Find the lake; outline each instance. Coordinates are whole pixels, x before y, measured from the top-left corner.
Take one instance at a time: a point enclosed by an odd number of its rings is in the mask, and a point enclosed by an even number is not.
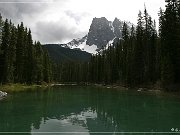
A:
[[[180,98],[177,96],[162,94],[153,94],[150,92],[142,92],[112,89],[92,87],[68,86],[54,86],[45,90],[41,88],[37,90],[30,90],[25,92],[13,93],[5,100],[0,101],[0,133],[8,133],[15,132],[18,134],[22,133],[30,135],[35,135],[39,133],[46,134],[81,134],[85,135],[94,134],[104,134],[106,133],[111,135],[116,134],[123,134],[133,132],[160,132],[171,132],[180,131]]]

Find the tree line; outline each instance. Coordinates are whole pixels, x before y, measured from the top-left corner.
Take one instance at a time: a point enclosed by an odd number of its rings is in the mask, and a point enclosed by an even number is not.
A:
[[[143,13],[140,11],[138,15],[138,19],[137,26],[132,26],[130,30],[128,29],[128,25],[124,22],[122,34],[122,39],[120,39],[115,43],[97,54],[92,56],[91,61],[86,63],[71,63],[59,64],[56,69],[58,69],[57,75],[57,79],[62,82],[85,82],[107,84],[118,84],[130,87],[143,86],[150,86],[157,85],[166,89],[174,90],[179,87],[180,81],[180,0],[166,0],[166,8],[164,12],[161,8],[159,14],[159,31],[156,30],[156,22],[152,20],[151,16],[148,13],[146,7]]]
[[[40,42],[38,41],[33,42],[31,32],[31,30],[26,27],[25,28],[22,21],[22,23],[15,26],[11,21],[11,20],[6,19],[5,22],[0,14],[0,82],[1,84],[8,83],[25,83],[30,84],[34,83],[49,82],[52,80],[52,64],[47,51],[43,49]]]
[[[49,82],[55,81],[56,82],[98,83],[103,84],[116,84],[129,87],[152,86],[156,85],[167,89],[174,90],[180,86],[180,0],[166,0],[166,8],[164,12],[161,8],[159,14],[159,27],[157,32],[156,27],[156,23],[148,13],[146,7],[143,13],[140,11],[138,15],[138,21],[136,26],[133,26],[129,29],[127,24],[124,21],[122,33],[122,38],[115,42],[106,49],[104,49],[97,54],[92,56],[90,62],[67,62],[55,64],[51,62],[48,52],[42,47],[40,42],[33,42],[31,34],[31,30],[26,28],[22,23],[16,27],[12,22],[7,19],[4,22],[0,15],[0,83],[25,83],[30,84],[34,83]]]

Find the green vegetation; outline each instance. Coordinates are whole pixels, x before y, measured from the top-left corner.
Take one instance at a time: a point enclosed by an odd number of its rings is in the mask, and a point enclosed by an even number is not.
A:
[[[33,42],[31,34],[31,30],[24,27],[23,23],[22,23],[16,27],[12,23],[12,22],[7,19],[3,22],[1,15],[0,17],[0,83],[6,84],[7,83],[20,83],[35,84],[39,84],[43,81],[49,83],[52,79],[51,75],[52,77],[51,67],[52,65],[47,51],[43,49],[39,41],[33,43]]]
[[[19,84],[12,84],[0,85],[0,91],[4,91],[9,93],[16,92],[24,91],[31,90],[36,90],[37,88],[41,88],[42,91],[42,88],[47,88],[49,85],[45,83],[40,85],[34,85],[36,84],[32,85],[22,84],[17,83]]]
[[[66,48],[64,47],[59,46],[61,45],[55,44],[46,44],[48,45],[43,45],[43,48],[47,49],[49,53],[50,58],[51,56],[52,61],[56,63],[69,62],[73,62],[73,61],[75,62],[80,61],[85,62],[90,61],[91,55],[91,54],[84,51],[73,49]]]
[[[156,29],[156,22],[152,20],[145,7],[143,14],[140,10],[138,17],[137,27],[133,26],[130,31],[126,23],[123,24],[122,39],[120,39],[107,49],[105,49],[97,55],[91,56],[90,62],[82,62],[76,61],[68,62],[61,62],[56,64],[52,63],[46,50],[42,48],[40,42],[33,42],[30,29],[24,28],[23,22],[16,27],[11,23],[13,22],[6,20],[4,22],[0,16],[0,83],[4,84],[9,83],[41,84],[43,82],[48,83],[54,81],[67,83],[71,82],[80,83],[96,83],[108,85],[115,84],[128,87],[138,87],[157,86],[170,91],[174,90],[179,91],[180,77],[180,0],[167,0],[166,8],[165,12],[160,9],[159,16],[159,33]]]
[[[116,84],[128,87],[145,87],[149,86],[154,87],[160,87],[166,90],[175,91],[179,91],[180,83],[180,2],[177,0],[168,0],[166,6],[165,12],[160,9],[159,16],[159,32],[157,32],[156,27],[156,22],[152,20],[151,16],[148,13],[146,7],[143,14],[140,10],[138,17],[138,22],[136,28],[133,25],[130,31],[129,31],[125,22],[124,24],[122,33],[123,37],[107,49],[105,49],[97,55],[92,56],[91,61],[86,63],[66,63],[58,65],[57,69],[57,77],[58,81],[65,82],[86,82],[103,84],[108,85]]]

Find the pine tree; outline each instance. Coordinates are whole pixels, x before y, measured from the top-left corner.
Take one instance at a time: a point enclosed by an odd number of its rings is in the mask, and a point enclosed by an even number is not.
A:
[[[3,22],[1,14],[0,15],[0,82],[2,82],[3,66],[3,61],[2,57],[3,53],[2,46],[2,36],[3,26]]]
[[[158,35],[159,33],[158,37],[156,49],[156,73],[155,71],[156,77],[156,79],[159,83],[161,79],[161,70],[162,58],[161,60],[162,54],[162,49],[163,37],[162,35],[164,28],[163,29],[165,20],[164,15],[164,13],[162,9],[160,7],[160,10],[158,14],[159,18],[159,28]]]
[[[127,71],[128,73],[127,68],[128,60],[127,56],[129,44],[129,36],[128,27],[126,23],[124,22],[122,33],[123,45],[123,46],[122,50],[123,48],[122,55],[123,53],[122,58],[123,56],[122,61],[122,75],[124,84],[128,83],[127,82]]]
[[[0,15],[0,46],[2,43],[2,37],[3,25],[3,20],[1,14]],[[0,49],[0,51],[1,51],[1,50]]]
[[[136,43],[135,34],[135,29],[133,25],[132,24],[130,38],[129,37],[129,42],[127,50],[127,75],[126,73],[127,83],[130,87],[131,86],[133,81],[133,76],[132,76],[134,71],[133,68],[133,63],[134,53],[135,41]]]
[[[10,38],[9,53],[9,59],[8,57],[9,61],[9,72],[8,70],[9,74],[9,82],[13,82],[12,83],[14,82],[14,78],[15,66],[16,58],[15,60],[16,56],[16,45],[17,39],[16,35],[17,31],[15,26],[13,25],[11,25],[11,33]]]
[[[23,22],[16,28],[7,18],[4,22],[0,14],[0,83],[15,83],[13,82],[22,83],[26,83],[30,84],[35,82],[40,84],[43,80],[47,82],[51,81],[52,70],[51,65],[51,61],[49,57],[48,52],[43,50],[41,45],[40,42],[35,43],[33,46],[33,42],[30,29],[24,28]]]
[[[24,79],[23,76],[24,71],[23,73],[24,69],[24,26],[22,22],[20,26],[18,24],[17,33],[17,37],[16,52],[16,73],[15,71],[16,75],[15,73],[16,77],[16,82],[17,82],[23,83]]]
[[[144,80],[144,57],[143,52],[144,54],[143,43],[143,30],[144,30],[143,26],[143,22],[142,18],[143,19],[141,11],[140,11],[138,15],[138,24],[136,30],[136,38],[137,38],[135,47],[134,48],[134,58],[133,62],[134,61],[133,65],[134,69],[133,78],[134,82],[133,83],[134,85],[138,85],[143,84]]]
[[[28,76],[28,67],[29,69],[28,65],[29,61],[28,60],[28,50],[29,52],[28,47],[28,31],[26,27],[23,32],[24,37],[23,38],[24,47],[23,50],[23,64],[24,62],[23,67],[23,82],[27,82],[29,77]]]
[[[156,54],[157,38],[156,23],[154,19],[154,21],[151,25],[151,22],[149,26],[151,26],[150,33],[150,39],[149,43],[150,41],[150,45],[149,49],[150,47],[149,60],[149,73],[150,71],[149,76],[149,80],[151,83],[155,83],[156,79],[156,55],[158,54]]]
[[[35,63],[34,52],[35,50],[34,49],[33,42],[31,34],[31,30],[29,29],[27,36],[27,70],[26,68],[27,72],[27,83],[31,84],[32,82],[33,84],[33,80],[34,76],[33,78],[34,74],[33,75],[34,68],[34,63],[35,65],[34,61]]]
[[[8,59],[10,54],[9,54],[10,38],[10,25],[8,21],[8,19],[6,19],[4,25],[2,35],[2,44],[1,46],[3,53],[1,57],[2,61],[2,82],[9,82],[10,80],[10,75],[8,71],[9,71],[9,59]]]
[[[179,80],[179,76],[178,57],[179,51],[178,53],[179,41],[179,29],[177,29],[178,27],[178,4],[176,0],[169,0],[167,1],[166,10],[164,13],[163,20],[164,21],[160,24],[162,25],[160,31],[161,29],[161,46],[162,50],[161,57],[162,58],[161,61],[162,66],[161,70],[162,70],[161,74],[162,82],[167,82],[167,80],[171,81],[168,83],[174,83]],[[168,68],[167,66],[166,63],[170,64]]]
[[[143,50],[144,64],[144,80],[145,78],[144,82],[147,82],[145,83],[149,82],[150,70],[150,62],[149,60],[151,56],[150,55],[150,35],[151,37],[150,33],[151,25],[152,22],[150,17],[147,11],[146,7],[145,6],[144,15],[144,19],[143,17],[144,22],[144,26],[142,27],[144,27],[143,36],[143,48],[144,52]]]
[[[162,77],[161,79],[163,86],[165,89],[170,90],[170,89],[172,90],[170,86],[171,85],[174,83],[174,78],[173,65],[169,55],[168,54],[162,58],[162,66],[161,73]]]
[[[123,69],[122,70],[123,56],[123,45],[122,40],[118,40],[117,43],[115,52],[116,56],[117,69],[118,75],[117,73],[118,77],[118,82],[121,83],[123,79],[122,71]]]
[[[176,63],[175,70],[176,74],[175,75],[175,83],[178,83],[176,84],[180,83],[180,52],[179,54],[180,50],[180,1],[178,0],[178,7],[177,5],[178,9],[178,15],[177,26],[176,33],[177,31],[176,36],[176,40],[177,38],[176,43],[176,47],[175,52],[176,50],[175,54],[176,52],[175,56],[176,54],[175,59]]]
[[[50,82],[51,76],[50,78],[51,74],[51,65],[49,57],[47,50],[44,50],[44,56],[43,57],[44,61],[43,65],[44,64],[43,66],[44,70],[43,68],[44,79],[43,80],[48,83]]]
[[[38,84],[40,84],[43,80],[43,52],[40,42],[38,41],[39,42],[35,42],[35,61],[34,74],[35,76],[34,81]]]

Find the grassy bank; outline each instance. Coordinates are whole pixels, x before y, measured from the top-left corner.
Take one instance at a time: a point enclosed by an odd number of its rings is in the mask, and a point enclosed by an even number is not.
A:
[[[51,84],[43,83],[39,85],[35,84],[29,85],[25,84],[21,84],[17,83],[18,84],[0,84],[0,91],[3,91],[9,93],[14,92],[18,92],[32,90],[30,91],[34,90],[38,90],[36,89],[41,88],[41,90],[45,90],[47,87],[58,86],[93,86],[101,88],[113,89],[128,90],[133,90],[141,92],[155,92],[153,93],[165,92],[180,93],[179,91],[174,91],[172,88],[172,91],[167,91],[163,89],[158,85],[154,86],[154,85],[141,86],[137,87],[132,87],[134,88],[119,85],[117,84],[108,85],[100,84],[81,83],[80,84],[74,83],[57,83]]]
[[[47,84],[38,85],[32,84],[33,85],[22,84],[2,84],[4,85],[0,85],[0,91],[9,92],[17,92],[29,90],[36,90],[38,88],[45,88],[51,85]]]

